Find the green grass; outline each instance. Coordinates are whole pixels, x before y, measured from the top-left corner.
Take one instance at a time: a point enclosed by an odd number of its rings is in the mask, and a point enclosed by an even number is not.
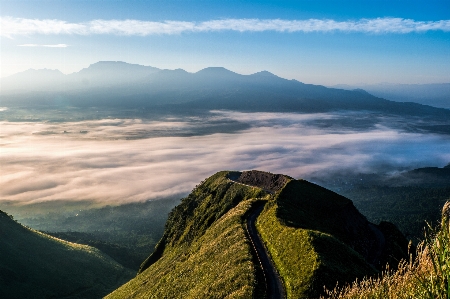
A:
[[[257,220],[257,228],[285,284],[288,298],[306,298],[317,297],[324,292],[324,286],[329,289],[335,287],[337,282],[342,284],[377,272],[358,251],[364,249],[362,244],[368,240],[373,242],[373,233],[366,219],[356,210],[351,201],[335,193],[318,186],[302,180],[291,180],[276,194],[270,195],[259,188],[242,185],[226,179],[231,172],[219,172],[200,184],[170,212],[164,234],[153,253],[141,266],[140,274],[135,278],[112,293],[106,298],[263,298],[265,289],[258,264],[253,258],[245,228],[246,213],[254,202],[262,199],[268,202]]]
[[[256,198],[268,195],[262,189],[234,183],[227,178],[229,172],[223,171],[212,176],[194,188],[191,194],[170,212],[165,231],[153,254],[142,264],[140,274],[135,278],[108,296],[110,298],[253,298],[258,290],[265,287],[257,287],[261,281],[251,253],[250,244],[246,236],[245,223],[246,213]]]
[[[174,248],[178,246],[187,246],[206,232],[212,224],[240,202],[249,199],[262,197],[268,194],[261,189],[256,187],[250,187],[235,183],[227,179],[228,171],[222,171],[210,177],[195,188],[189,196],[183,199],[181,203],[170,212],[166,223],[164,235],[156,247],[154,252],[141,266],[141,272],[147,268],[159,258],[167,248]]]
[[[12,220],[8,215],[0,211],[0,297],[5,298],[61,298],[69,296],[73,298],[97,298],[103,296],[133,276],[133,272],[125,268],[106,255],[93,247],[67,242],[25,227]]]
[[[273,200],[267,205],[257,221],[257,228],[271,255],[280,275],[284,281],[288,298],[306,298],[317,297],[323,292],[324,286],[333,288],[337,282],[350,282],[356,278],[374,274],[376,270],[365,261],[363,257],[351,247],[352,241],[345,229],[347,225],[345,216],[352,215],[352,224],[364,233],[365,218],[357,212],[349,200],[321,187],[305,181],[291,180],[279,193],[274,195]]]
[[[322,290],[323,286],[334,287],[337,281],[352,281],[357,277],[361,277],[376,272],[363,260],[360,255],[338,240],[330,235],[311,230],[289,227],[282,223],[276,215],[277,203],[272,201],[265,209],[257,220],[257,228],[261,235],[284,282],[288,298],[306,298],[317,297]]]
[[[188,244],[167,248],[161,258],[132,280],[106,297],[110,299],[117,298],[227,298],[263,298],[257,291],[265,287],[258,284],[258,271],[252,257],[250,244],[246,237],[245,224],[246,213],[254,201],[246,200],[229,210],[216,221],[197,239],[193,240]]]

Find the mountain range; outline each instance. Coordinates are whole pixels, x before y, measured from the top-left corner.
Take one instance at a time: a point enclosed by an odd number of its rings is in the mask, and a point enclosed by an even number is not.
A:
[[[1,79],[1,96],[0,105],[8,108],[15,107],[63,108],[73,107],[111,109],[115,108],[126,109],[160,110],[183,113],[189,111],[223,109],[252,112],[257,111],[297,112],[305,113],[339,111],[369,111],[391,115],[431,117],[435,120],[450,120],[450,111],[410,102],[396,102],[377,97],[361,89],[347,90],[303,83],[295,80],[286,80],[266,71],[248,75],[241,75],[220,67],[209,67],[192,74],[180,69],[172,70],[163,70],[152,67],[130,64],[122,62],[98,62],[76,73],[65,75],[56,70],[30,70]]]

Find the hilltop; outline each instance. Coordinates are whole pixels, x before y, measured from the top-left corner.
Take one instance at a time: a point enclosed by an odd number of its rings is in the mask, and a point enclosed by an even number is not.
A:
[[[239,172],[222,171],[212,176],[197,186],[169,215],[164,234],[153,252],[141,266],[139,275],[106,297],[109,298],[146,298],[150,296],[157,298],[252,298],[265,296],[264,270],[260,265],[253,249],[247,229],[247,220],[258,205],[264,205],[263,210],[256,220],[257,230],[281,278],[288,298],[307,298],[321,294],[324,287],[333,288],[337,282],[341,284],[378,273],[389,262],[392,268],[396,267],[398,260],[407,257],[408,242],[393,224],[385,222],[378,225],[371,223],[359,213],[350,200],[324,188],[303,180],[296,180],[288,176],[257,171]]]
[[[12,299],[39,298],[98,298],[106,294],[132,277],[134,272],[125,268],[106,255],[93,247],[67,242],[25,227],[14,221],[9,215],[0,210],[0,297]]]

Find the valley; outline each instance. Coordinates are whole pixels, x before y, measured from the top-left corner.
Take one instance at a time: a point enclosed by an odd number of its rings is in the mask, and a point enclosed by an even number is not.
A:
[[[164,70],[119,62],[99,62],[73,75],[28,71],[5,81],[16,89],[2,88],[0,104],[2,167],[0,186],[0,209],[47,238],[72,242],[109,260],[128,275],[113,282],[107,276],[102,288],[92,285],[92,279],[61,285],[61,294],[85,298],[146,298],[150,296],[157,298],[317,298],[337,286],[367,277],[374,277],[387,268],[394,269],[423,238],[425,225],[440,223],[440,208],[450,196],[448,178],[450,114],[448,110],[414,103],[395,102],[376,97],[363,90],[344,90],[283,79],[268,72],[241,75],[222,68],[207,68],[195,73],[178,70]],[[36,288],[31,281],[25,280],[16,271],[8,263],[6,283],[15,282],[12,292],[23,287]],[[79,273],[94,273],[102,264],[94,260]],[[64,90],[50,87],[55,80],[65,82]],[[78,258],[69,252],[64,252],[65,259]],[[37,84],[23,86],[24,78]],[[220,169],[241,169],[216,173]],[[248,170],[263,169],[270,172]]]

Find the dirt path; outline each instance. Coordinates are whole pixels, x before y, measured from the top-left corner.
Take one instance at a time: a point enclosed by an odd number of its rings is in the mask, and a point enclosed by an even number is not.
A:
[[[285,299],[285,292],[283,284],[267,252],[265,247],[262,242],[256,230],[255,221],[263,209],[265,204],[261,204],[251,210],[249,215],[247,219],[247,230],[251,241],[253,245],[253,248],[263,270],[266,284],[266,288],[267,298],[272,299]]]

